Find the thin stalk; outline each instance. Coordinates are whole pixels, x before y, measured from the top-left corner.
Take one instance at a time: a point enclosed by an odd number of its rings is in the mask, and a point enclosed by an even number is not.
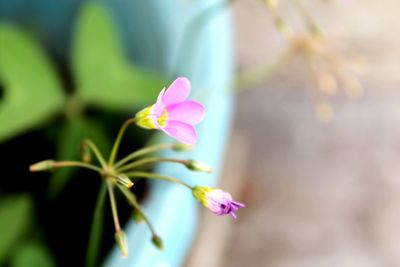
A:
[[[119,161],[114,165],[115,170],[116,169],[124,164],[129,161],[133,159],[143,155],[161,150],[168,149],[172,149],[174,146],[174,144],[156,144],[158,145],[153,145],[136,151],[128,155]]]
[[[102,169],[96,166],[86,163],[75,161],[55,161],[52,166],[55,168],[68,167],[79,167],[88,169],[101,173],[102,171]]]
[[[121,172],[145,165],[154,163],[163,162],[171,162],[175,163],[184,164],[186,163],[186,160],[182,160],[178,159],[169,158],[151,157],[153,158],[146,158],[139,160],[136,161],[123,166],[115,170],[118,172]]]
[[[92,151],[103,168],[104,167],[106,166],[106,162],[103,156],[95,144],[89,139],[85,139],[83,140],[84,144],[88,145],[88,146]]]
[[[114,190],[114,186],[112,182],[108,181],[107,182],[107,187],[110,199],[111,208],[112,210],[112,214],[114,222],[115,230],[116,233],[122,230],[121,229],[121,228],[118,215],[117,207],[115,199]]]
[[[130,118],[122,125],[119,131],[116,139],[111,152],[108,164],[110,165],[108,166],[112,166],[114,163],[118,150],[120,144],[124,133],[129,125],[130,125],[136,122],[134,118]]]
[[[139,172],[131,172],[125,174],[129,177],[137,177],[149,179],[155,179],[162,180],[174,183],[177,183],[182,185],[190,189],[191,190],[194,188],[185,182],[176,178],[168,176],[156,174],[155,173]]]
[[[103,228],[103,212],[107,189],[105,182],[103,182],[99,191],[93,216],[88,245],[86,257],[85,261],[86,263],[86,267],[96,267],[96,261],[100,246],[102,230]]]
[[[136,199],[136,196],[128,189],[122,186],[118,185],[119,188],[125,196],[128,201],[136,211],[140,213],[141,216],[144,220],[152,234],[154,237],[156,234],[154,228],[142,209]]]

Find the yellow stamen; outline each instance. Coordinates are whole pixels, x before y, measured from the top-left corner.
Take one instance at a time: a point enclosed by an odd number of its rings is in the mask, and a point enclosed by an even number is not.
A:
[[[161,116],[157,119],[158,124],[162,127],[165,127],[167,123],[168,115],[167,109],[166,111],[165,109]]]

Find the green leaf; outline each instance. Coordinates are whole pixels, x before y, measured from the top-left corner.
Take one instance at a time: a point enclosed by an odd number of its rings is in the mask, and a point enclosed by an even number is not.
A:
[[[110,149],[111,143],[104,130],[99,123],[95,121],[76,119],[67,123],[60,132],[60,134],[57,146],[57,160],[81,160],[80,147],[81,141],[85,138],[90,138],[98,147],[103,154],[106,155]],[[50,181],[49,188],[49,193],[52,198],[58,195],[66,185],[70,178],[77,172],[78,168],[62,168],[54,172]],[[93,154],[93,161],[97,162]]]
[[[11,267],[55,267],[56,265],[53,259],[48,251],[46,247],[38,242],[31,242],[24,245],[18,249],[18,253],[15,253],[11,261]]]
[[[62,108],[64,99],[60,82],[51,63],[37,42],[31,36],[17,28],[3,23],[0,27],[0,82],[4,88],[4,98],[0,102],[0,142],[42,124]]]
[[[0,199],[0,267],[8,255],[12,250],[19,240],[25,233],[31,223],[31,210],[32,206],[31,199],[24,195],[16,195],[12,196],[2,197]]]
[[[73,70],[78,88],[78,96],[83,102],[118,111],[132,110],[135,106],[142,105],[148,105],[155,101],[158,93],[162,89],[165,84],[160,76],[146,71],[136,66],[129,64],[123,52],[121,44],[118,38],[114,24],[110,16],[99,3],[89,2],[82,8],[75,31],[73,47]]]
[[[101,245],[101,239],[103,231],[104,215],[104,206],[107,194],[107,186],[105,182],[103,182],[100,188],[96,202],[96,205],[94,211],[92,222],[89,239],[87,252],[85,261],[86,263],[85,267],[95,267],[97,261],[98,255]]]

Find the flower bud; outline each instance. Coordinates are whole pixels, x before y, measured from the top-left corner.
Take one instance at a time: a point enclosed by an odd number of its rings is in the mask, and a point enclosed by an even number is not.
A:
[[[128,246],[127,239],[125,233],[121,230],[119,230],[119,231],[115,233],[115,240],[121,252],[123,257],[126,258],[128,257]]]
[[[153,235],[151,240],[152,240],[153,245],[160,250],[163,250],[163,246],[164,248],[162,240],[158,235]]]
[[[192,190],[193,196],[204,206],[211,210],[215,214],[221,216],[221,215],[230,214],[233,218],[237,218],[236,217],[235,211],[241,208],[245,207],[245,205],[241,203],[234,201],[229,193],[228,193],[216,188],[200,186],[195,186]]]
[[[54,161],[52,160],[45,160],[31,165],[30,164],[29,169],[32,173],[33,172],[41,171],[52,170],[54,166]]]
[[[92,160],[92,158],[90,150],[87,144],[83,143],[81,145],[82,161],[85,163],[90,163]]]
[[[128,188],[131,188],[134,184],[129,178],[129,177],[124,174],[121,174],[117,176],[117,183]]]
[[[187,151],[192,149],[193,147],[193,146],[180,143],[176,143],[175,145],[174,143],[172,149],[175,151],[179,151],[177,152],[183,151]]]
[[[205,164],[194,160],[187,160],[185,164],[188,169],[195,171],[211,173],[212,172],[212,168]]]

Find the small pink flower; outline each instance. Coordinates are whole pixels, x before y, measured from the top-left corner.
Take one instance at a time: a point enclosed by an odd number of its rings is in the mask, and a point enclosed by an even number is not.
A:
[[[204,118],[205,112],[203,105],[195,101],[187,100],[190,92],[190,83],[188,79],[184,77],[179,77],[171,84],[167,90],[163,89],[160,93],[155,104],[144,109],[135,115],[136,124],[147,129],[157,129],[161,130],[172,137],[183,143],[191,145],[197,141],[197,135],[195,131],[194,126]]]
[[[215,214],[221,216],[221,215],[230,214],[233,218],[237,217],[235,213],[238,209],[245,207],[245,205],[239,202],[234,201],[229,193],[219,189],[210,187],[199,186],[195,186],[192,190],[194,197],[203,205],[209,209]]]

